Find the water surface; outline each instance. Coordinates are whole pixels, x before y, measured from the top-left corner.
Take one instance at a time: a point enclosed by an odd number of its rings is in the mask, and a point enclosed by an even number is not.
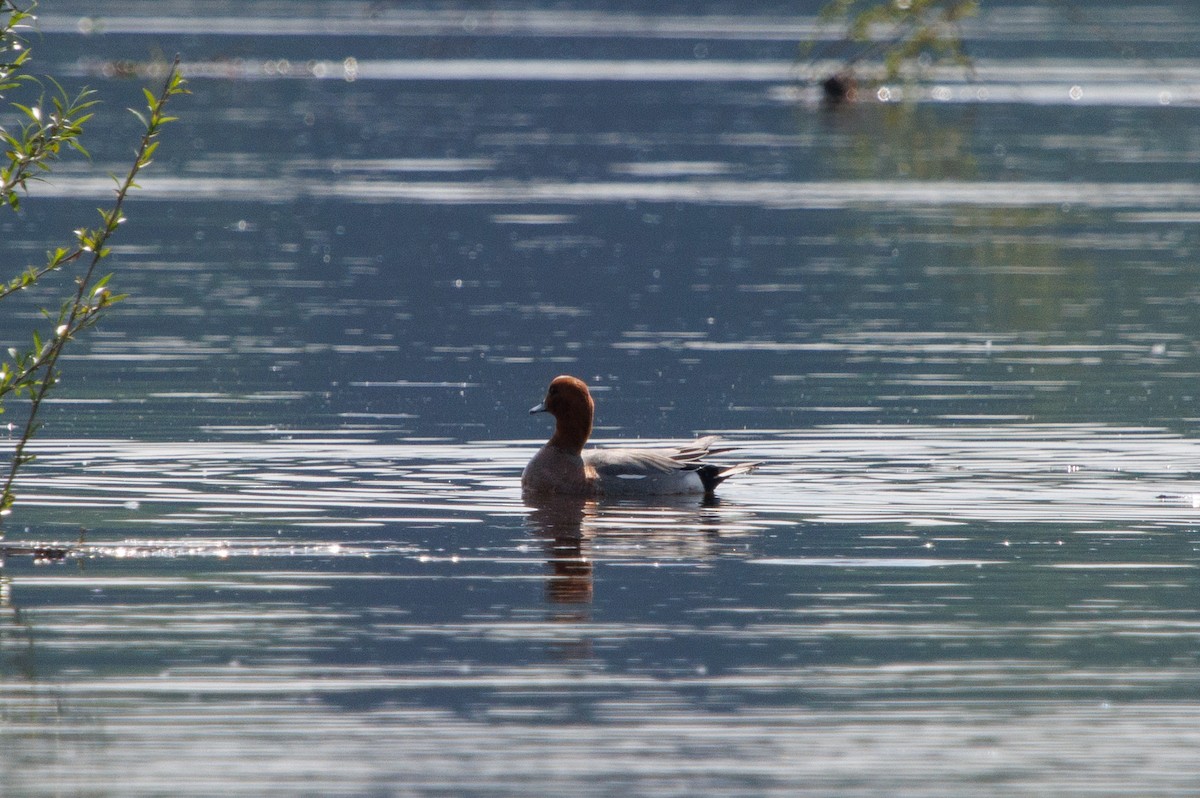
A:
[[[43,9],[38,63],[104,95],[88,163],[67,162],[0,226],[9,259],[34,260],[92,214],[126,159],[134,123],[123,116],[162,53],[181,52],[192,84],[114,248],[115,283],[131,296],[73,351],[22,485],[0,584],[0,779],[13,794],[730,795],[1190,795],[1197,780],[1200,522],[1196,395],[1197,20],[1187,4],[991,5],[968,29],[975,77],[945,69],[837,111],[818,106],[794,42],[818,34],[825,59],[838,51],[811,8],[776,4],[588,10],[531,4],[480,11],[452,4],[229,4],[121,3],[105,11],[65,2]],[[717,432],[760,468],[725,485],[717,502],[524,502],[518,472],[549,429],[526,411],[562,371],[586,378],[595,389],[599,443],[634,438],[647,445]],[[41,294],[6,303],[0,338],[18,343],[53,300]]]

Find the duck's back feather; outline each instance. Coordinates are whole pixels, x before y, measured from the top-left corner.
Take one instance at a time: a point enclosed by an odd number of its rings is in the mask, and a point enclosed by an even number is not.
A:
[[[727,467],[700,462],[708,455],[729,450],[711,448],[718,436],[707,436],[676,448],[664,449],[599,448],[584,453],[584,461],[596,474],[603,493],[645,493],[656,494],[709,493],[721,482],[734,475],[749,472],[757,464],[745,463]]]

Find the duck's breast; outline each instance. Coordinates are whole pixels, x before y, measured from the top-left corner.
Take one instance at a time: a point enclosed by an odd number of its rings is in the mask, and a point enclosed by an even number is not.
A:
[[[580,455],[567,452],[547,444],[539,450],[526,466],[522,473],[521,482],[523,490],[529,492],[580,495],[590,495],[596,491],[596,479],[594,471],[588,468]]]

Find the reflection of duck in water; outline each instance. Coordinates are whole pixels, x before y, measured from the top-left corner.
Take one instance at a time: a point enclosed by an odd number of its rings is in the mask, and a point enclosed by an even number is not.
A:
[[[541,543],[548,568],[545,590],[548,603],[559,608],[553,620],[571,622],[588,620],[583,606],[592,603],[596,576],[594,565],[597,550],[603,552],[603,561],[633,563],[668,561],[678,564],[688,561],[700,563],[718,554],[729,543],[761,531],[749,521],[753,515],[735,506],[723,505],[716,497],[708,496],[698,503],[694,497],[622,497],[615,499],[549,494],[527,494],[523,499],[528,511],[526,526]]]
[[[568,496],[546,496],[534,504],[530,504],[531,512],[528,520],[535,533],[543,539],[547,562],[552,572],[546,586],[547,599],[554,604],[590,604],[593,592],[593,565],[584,551],[583,523],[587,505],[592,503],[582,497]]]
[[[583,450],[592,430],[594,403],[584,382],[572,376],[559,376],[551,382],[543,402],[531,409],[530,413],[549,412],[557,419],[554,434],[526,466],[522,475],[522,488],[527,493],[587,496],[606,495],[709,495],[727,478],[751,471],[756,464],[747,462],[725,467],[703,461],[704,457],[729,450],[711,448],[717,438],[713,436],[699,438],[688,444],[672,449],[645,449],[615,448]]]

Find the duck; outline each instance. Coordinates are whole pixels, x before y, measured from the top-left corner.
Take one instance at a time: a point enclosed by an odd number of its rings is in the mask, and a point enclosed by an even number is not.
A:
[[[746,463],[724,466],[704,461],[708,456],[727,452],[730,448],[714,448],[719,436],[704,436],[677,447],[662,449],[640,448],[599,448],[583,451],[592,431],[595,405],[586,382],[574,376],[560,375],[551,381],[542,402],[530,409],[529,414],[550,413],[555,419],[554,433],[528,463],[521,475],[522,491],[527,494],[584,496],[589,497],[612,495],[634,496],[697,495],[711,496],[717,487],[728,478],[752,471],[758,463]]]

